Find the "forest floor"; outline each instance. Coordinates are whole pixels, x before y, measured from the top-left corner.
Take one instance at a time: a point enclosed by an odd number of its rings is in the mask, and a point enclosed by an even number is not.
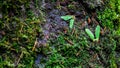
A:
[[[82,3],[76,1],[56,2],[51,2],[47,1],[49,2],[43,3],[41,8],[38,7],[40,6],[33,6],[36,4],[32,3],[31,6],[30,12],[31,10],[35,16],[38,16],[37,21],[35,18],[37,17],[32,17],[33,22],[35,21],[34,27],[31,27],[30,31],[34,34],[34,28],[36,28],[38,31],[28,39],[32,40],[31,39],[31,37],[36,35],[36,39],[34,37],[31,43],[35,43],[29,46],[24,46],[25,45],[30,41],[22,40],[28,38],[24,34],[23,37],[25,38],[21,39],[23,43],[24,44],[17,43],[22,46],[15,46],[17,45],[15,42],[14,46],[9,46],[11,47],[6,46],[4,47],[1,43],[0,50],[0,55],[1,55],[0,59],[1,66],[16,67],[20,68],[22,67],[29,68],[33,67],[40,68],[110,68],[108,67],[115,68],[119,68],[120,66],[120,58],[119,47],[120,47],[117,41],[120,37],[115,36],[114,31],[112,31],[103,26],[99,20],[97,18],[97,9],[94,9],[94,11],[90,11],[86,8],[84,7]],[[93,41],[86,32],[85,29],[90,29],[95,35],[95,30],[98,24],[99,26],[100,24],[100,36],[98,41]],[[72,28],[70,28],[70,25],[69,21],[65,21],[60,17],[65,16],[67,15],[74,16],[74,23]],[[39,30],[39,29],[35,27],[37,26],[39,25],[40,31]],[[2,35],[2,30],[0,34],[0,36],[4,36]],[[29,22],[29,20],[25,21],[23,22]],[[9,51],[4,51],[5,49]],[[27,30],[27,27],[24,29]],[[3,39],[2,40],[6,39],[6,37]],[[25,16],[22,17],[25,18]],[[12,60],[9,59],[12,58]],[[29,16],[29,11],[28,14]],[[6,30],[5,33],[7,32]]]

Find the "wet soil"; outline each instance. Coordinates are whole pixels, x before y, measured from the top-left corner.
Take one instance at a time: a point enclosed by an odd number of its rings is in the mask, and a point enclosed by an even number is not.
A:
[[[39,26],[40,24],[40,34],[38,30],[37,38],[35,42],[35,46],[33,48],[32,52],[36,53],[35,54],[35,64],[33,59],[33,62],[36,67],[42,66],[43,68],[45,67],[45,63],[48,62],[49,58],[49,57],[47,56],[51,54],[50,49],[49,47],[54,48],[58,46],[58,49],[59,47],[59,41],[63,45],[65,46],[66,44],[64,43],[70,44],[70,48],[73,46],[77,45],[77,47],[72,49],[74,52],[75,48],[77,52],[71,56],[71,52],[69,52],[69,49],[64,51],[64,47],[63,50],[59,49],[59,54],[60,52],[62,56],[66,58],[73,58],[74,55],[75,59],[76,59],[77,56],[77,59],[82,58],[83,61],[84,62],[79,64],[83,65],[83,68],[95,68],[95,66],[99,65],[102,67],[100,68],[105,68],[109,66],[110,66],[110,62],[113,62],[113,64],[116,60],[116,63],[120,68],[119,60],[118,62],[120,55],[119,51],[120,49],[120,45],[119,41],[120,37],[119,37],[112,35],[113,32],[109,30],[104,27],[102,27],[101,22],[100,23],[97,19],[97,15],[96,10],[100,8],[98,7],[99,8],[90,9],[82,2],[78,0],[72,1],[68,0],[62,1],[52,2],[49,0],[39,0],[37,4],[39,5],[37,6],[32,0],[30,3],[30,8],[36,17],[40,17],[41,24],[40,22]],[[85,32],[85,28],[89,28],[93,33],[95,33],[95,29],[97,25],[100,25],[101,28],[100,39],[98,42],[93,42]],[[75,16],[75,20],[74,25],[72,29],[69,28],[69,21],[63,21],[65,20],[61,19],[61,16],[65,16],[66,15],[71,15]],[[1,52],[0,54],[5,54],[8,49],[3,46],[1,47],[0,48]],[[23,13],[22,17],[27,19],[27,15],[25,15],[25,11],[23,6],[21,6],[22,8]],[[65,43],[61,42],[61,40],[56,42],[62,35],[65,41],[66,41]],[[5,33],[5,32],[1,30],[0,31],[0,41],[3,35],[4,37]],[[18,59],[20,54],[15,51],[15,53],[16,54],[12,56],[17,58],[15,61]],[[68,52],[69,53],[67,57],[64,53],[64,52]],[[17,66],[19,62],[15,62],[16,67]],[[81,46],[85,44],[87,45],[82,47]],[[2,17],[1,13],[0,15],[0,19]],[[85,57],[81,55],[81,54],[85,55]],[[86,58],[86,54],[88,57],[90,58]],[[77,63],[75,63],[75,66],[77,66]],[[80,46],[82,48],[79,48],[79,44]],[[14,50],[9,50],[14,52]],[[40,5],[40,9],[38,8]],[[21,52],[23,51],[19,49]],[[113,61],[110,60],[113,59],[113,60]],[[19,48],[18,46],[17,48]],[[58,50],[57,48],[56,50]],[[84,52],[85,54],[83,54]],[[50,45],[52,46],[49,46]],[[115,46],[116,45],[118,46]],[[21,54],[22,56],[22,53]],[[73,65],[74,67],[74,64]]]
[[[54,2],[54,3],[52,2],[44,3],[44,10],[46,14],[45,21],[46,19],[45,23],[42,24],[42,26],[43,34],[40,35],[39,40],[38,42],[40,43],[36,46],[38,47],[45,46],[48,44],[46,43],[50,41],[48,40],[53,40],[58,39],[56,38],[60,36],[58,35],[65,34],[66,34],[66,32],[70,30],[69,26],[69,22],[65,21],[61,19],[61,16],[69,15],[73,15],[75,16],[75,20],[74,27],[75,29],[76,27],[80,29],[80,30],[84,30],[85,28],[89,28],[93,30],[93,32],[96,26],[97,25],[99,24],[96,19],[96,14],[95,12],[87,13],[89,12],[85,10],[87,9],[79,2],[65,1],[67,2]],[[36,63],[34,63],[38,65],[41,63],[38,63],[39,60],[45,57],[41,56],[44,54],[38,54],[38,58],[36,59]]]
[[[43,42],[44,46],[46,42],[47,44],[47,40],[50,39],[54,39],[58,37],[61,33],[66,33],[66,30],[67,32],[70,28],[69,27],[69,22],[67,21],[62,20],[61,17],[61,16],[70,15],[74,15],[75,17],[74,29],[76,27],[78,27],[80,29],[84,29],[86,27],[88,28],[93,27],[94,30],[95,26],[99,24],[97,20],[96,19],[96,12],[94,12],[88,13],[83,5],[79,2],[74,2],[70,1],[60,2],[59,1],[57,2],[52,3],[54,2],[43,3],[45,4],[44,6],[44,10],[46,14],[45,21],[46,19],[45,23],[42,24],[43,35],[39,35],[43,37],[40,39],[40,43],[42,44]],[[38,45],[39,48],[41,45]]]
[[[74,26],[72,30],[74,33],[74,31],[77,27],[79,31],[80,29],[81,34],[84,33],[85,28],[89,28],[94,34],[95,27],[99,24],[101,27],[101,38],[99,43],[91,43],[93,42],[89,39],[88,38],[89,42],[88,40],[90,46],[89,47],[91,48],[86,49],[90,52],[91,58],[91,59],[88,65],[90,65],[87,67],[92,67],[94,68],[95,65],[98,64],[104,67],[104,66],[108,66],[108,62],[107,60],[109,59],[107,55],[110,55],[113,44],[114,41],[106,41],[109,40],[107,39],[112,40],[110,36],[106,36],[112,33],[109,32],[109,30],[107,30],[103,27],[102,26],[98,20],[97,19],[97,14],[96,12],[97,8],[93,9],[89,9],[85,7],[87,6],[82,5],[85,4],[77,1],[76,2],[74,1],[67,1],[67,0],[63,2],[57,1],[59,2],[53,2],[47,1],[43,3],[42,4],[42,10],[45,14],[47,16],[43,17],[45,18],[44,23],[40,24],[42,28],[42,32],[38,37],[38,45],[37,43],[36,48],[45,47],[46,47],[49,42],[51,42],[48,40],[53,40],[53,41],[57,39],[61,34],[63,35],[70,31],[69,24],[69,22],[67,21],[63,21],[65,20],[61,19],[61,16],[70,15],[74,15],[75,17],[75,21]],[[37,54],[37,57],[35,61],[35,65],[37,66],[41,65],[40,61],[43,59],[45,59],[47,60],[48,58],[46,54],[43,53],[45,52],[41,52]],[[96,52],[96,48],[100,48],[102,50],[97,52]],[[38,14],[37,16],[41,15],[37,13],[39,13],[39,12],[33,9],[36,13],[34,14]],[[120,55],[116,53],[117,58]],[[80,37],[81,37],[85,35],[81,35]],[[88,37],[86,34],[85,37]],[[106,45],[108,46],[104,46],[104,44]],[[44,63],[42,66],[44,67]],[[100,47],[98,46],[99,44],[100,46]]]

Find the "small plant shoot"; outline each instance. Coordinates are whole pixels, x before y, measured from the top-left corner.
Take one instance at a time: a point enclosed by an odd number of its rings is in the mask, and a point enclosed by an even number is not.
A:
[[[98,24],[95,30],[95,38],[94,35],[87,27],[85,30],[88,35],[93,41],[97,41],[98,42],[99,41],[100,31],[100,26]]]
[[[96,41],[97,40],[99,40],[100,32],[100,26],[98,25],[95,30]]]
[[[93,41],[94,39],[94,35],[89,29],[85,29],[86,32]]]
[[[72,30],[74,24],[75,18],[76,17],[71,15],[67,15],[65,16],[61,16],[62,19],[66,21],[70,20],[69,21],[69,26]]]
[[[69,27],[72,28],[74,23],[74,19],[72,19],[71,18]]]
[[[70,15],[65,15],[67,16],[61,16],[62,19],[66,21],[72,19],[74,17]]]

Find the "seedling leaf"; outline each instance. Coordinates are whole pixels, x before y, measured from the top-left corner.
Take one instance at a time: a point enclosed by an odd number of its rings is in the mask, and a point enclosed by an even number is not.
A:
[[[67,16],[62,16],[60,17],[64,20],[68,20],[73,18],[73,16],[69,15],[65,15]]]
[[[74,23],[74,19],[71,19],[70,22],[69,27],[72,28]]]
[[[99,40],[100,32],[100,26],[98,24],[95,30],[96,41],[97,40]]]
[[[85,29],[86,33],[89,35],[92,40],[94,40],[94,35],[89,29]]]

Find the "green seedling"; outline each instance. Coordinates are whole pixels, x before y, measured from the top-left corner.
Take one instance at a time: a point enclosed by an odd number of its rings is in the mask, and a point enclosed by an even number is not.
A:
[[[86,33],[89,35],[92,40],[94,40],[94,35],[89,29],[85,29]]]
[[[69,27],[72,28],[73,28],[74,23],[75,19],[75,16],[69,15],[65,15],[67,16],[61,16],[62,19],[66,21],[70,20],[69,21]]]
[[[98,25],[95,30],[95,34],[97,42],[99,40],[100,32],[100,26]]]
[[[99,41],[100,31],[100,26],[98,24],[95,30],[95,38],[94,35],[89,29],[85,29],[86,32],[93,41]]]

